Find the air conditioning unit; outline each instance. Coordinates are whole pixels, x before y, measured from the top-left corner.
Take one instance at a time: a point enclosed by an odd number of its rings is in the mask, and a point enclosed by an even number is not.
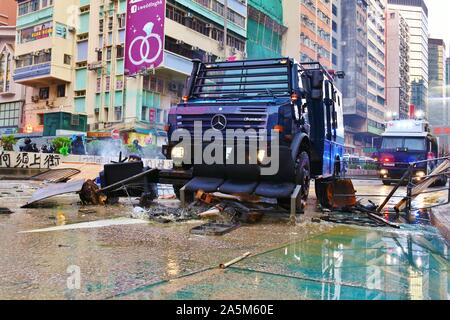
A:
[[[88,70],[96,70],[102,68],[102,62],[98,61],[96,62],[90,63],[88,66]]]
[[[49,107],[54,107],[54,102],[46,101],[46,106]]]
[[[38,102],[40,99],[39,95],[35,95],[31,97],[32,102]]]
[[[205,26],[205,28],[213,28],[214,27],[213,24],[207,23]]]
[[[168,87],[169,89],[169,91],[173,92],[177,92],[178,90],[178,85],[174,82],[170,82]]]
[[[95,48],[95,52],[101,52],[102,50],[102,48]]]
[[[190,19],[194,17],[194,15],[192,13],[188,12],[185,17]]]
[[[75,32],[76,30],[76,28],[71,26],[69,26],[68,29],[69,32]]]
[[[200,50],[198,49],[200,48],[196,46],[192,46],[191,49],[191,50],[196,51]]]
[[[185,43],[183,40],[177,40],[176,43],[177,45],[181,45]]]
[[[50,53],[51,51],[51,49],[45,49],[42,51],[46,54]]]
[[[224,43],[225,42],[221,41],[219,43],[219,49],[223,49],[224,47]]]

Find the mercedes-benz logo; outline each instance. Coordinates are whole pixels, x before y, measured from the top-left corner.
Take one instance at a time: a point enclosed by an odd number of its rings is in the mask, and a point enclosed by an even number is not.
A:
[[[226,128],[227,122],[227,120],[225,116],[220,114],[216,115],[211,119],[211,127],[216,130],[221,131],[222,131]]]

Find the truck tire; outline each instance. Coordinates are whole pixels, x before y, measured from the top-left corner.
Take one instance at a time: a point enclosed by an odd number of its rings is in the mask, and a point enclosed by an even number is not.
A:
[[[295,181],[296,185],[302,186],[300,195],[297,201],[296,208],[299,213],[303,213],[309,195],[311,178],[310,173],[310,162],[308,153],[305,151],[300,151],[296,159],[295,170]],[[279,206],[287,210],[290,210],[290,198],[279,198],[278,201]]]
[[[391,184],[391,181],[387,180],[384,180],[382,181],[383,185],[388,186],[392,185]]]
[[[308,153],[305,151],[300,151],[297,157],[296,162],[296,173],[295,180],[296,184],[302,187],[300,198],[305,204],[309,195],[311,178],[310,159]]]

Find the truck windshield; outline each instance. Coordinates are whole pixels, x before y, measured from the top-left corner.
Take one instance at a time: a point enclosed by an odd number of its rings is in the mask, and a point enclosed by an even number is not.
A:
[[[409,151],[426,151],[426,139],[424,138],[412,138],[392,137],[384,137],[383,140],[382,145],[382,149],[385,150],[395,150],[398,148],[403,148],[408,150]]]
[[[290,64],[286,60],[274,59],[275,60],[253,61],[225,62],[210,64],[202,64],[197,77],[194,82],[193,95],[196,98],[216,98],[214,99],[226,98],[272,97],[290,95],[289,72],[289,68]]]

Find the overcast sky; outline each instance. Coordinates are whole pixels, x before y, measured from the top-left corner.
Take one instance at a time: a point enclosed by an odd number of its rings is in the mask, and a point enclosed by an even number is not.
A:
[[[446,44],[447,50],[447,56],[449,56],[450,44],[450,18],[449,14],[450,12],[450,0],[426,0],[427,5],[429,10],[429,27],[430,37],[444,39]]]

